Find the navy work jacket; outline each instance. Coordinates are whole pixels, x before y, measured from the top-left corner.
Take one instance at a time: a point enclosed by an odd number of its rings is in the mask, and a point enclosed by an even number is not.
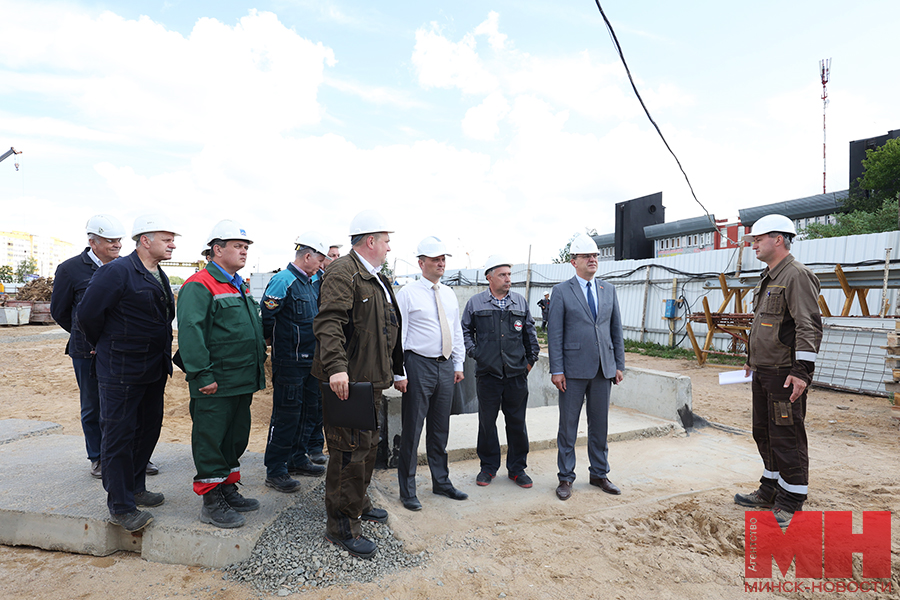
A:
[[[145,267],[135,251],[128,255],[103,266],[96,271],[76,311],[76,323],[96,352],[96,374],[100,383],[145,384],[157,381],[165,374],[172,375],[172,321],[175,315],[174,303],[168,279],[163,270],[159,269],[163,287]]]
[[[54,278],[50,309],[52,318],[65,330],[71,334],[66,346],[66,353],[75,358],[91,358],[92,346],[86,341],[84,335],[74,324],[73,319],[75,310],[82,298],[95,271],[99,268],[88,254],[90,247],[86,247],[80,254],[65,261],[59,265]]]
[[[260,302],[264,339],[271,339],[273,364],[307,367],[311,366],[315,352],[316,340],[313,331],[313,320],[318,313],[318,303],[320,280],[314,280],[290,262],[287,268],[275,274],[270,281]]]

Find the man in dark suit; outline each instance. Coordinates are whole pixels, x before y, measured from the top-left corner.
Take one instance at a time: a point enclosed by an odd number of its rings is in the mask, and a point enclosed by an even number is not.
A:
[[[594,278],[598,265],[598,248],[591,237],[583,234],[575,238],[570,246],[571,262],[576,270],[576,276],[554,287],[549,317],[550,324],[548,337],[551,380],[559,391],[558,472],[559,485],[555,493],[563,501],[571,497],[576,460],[574,449],[581,409],[585,399],[588,424],[589,482],[607,493],[617,495],[622,491],[606,477],[609,473],[607,434],[611,384],[622,382],[624,367],[624,346],[620,314],[615,290],[611,283]]]

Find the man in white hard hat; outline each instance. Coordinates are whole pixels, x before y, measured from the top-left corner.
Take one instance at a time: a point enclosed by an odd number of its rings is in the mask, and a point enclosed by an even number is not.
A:
[[[96,376],[91,374],[91,360],[94,350],[86,341],[83,334],[77,327],[73,327],[73,316],[95,271],[101,266],[117,258],[122,247],[121,240],[126,230],[114,216],[101,214],[92,217],[87,221],[86,230],[89,245],[80,254],[61,263],[56,271],[50,308],[52,318],[71,335],[64,351],[71,357],[80,394],[81,422],[88,458],[91,463],[91,476],[101,479],[101,440],[99,391]]]
[[[99,386],[100,404],[102,481],[108,496],[107,502],[111,522],[131,532],[143,529],[154,519],[149,512],[139,510],[137,506],[154,507],[164,503],[164,494],[148,491],[145,484],[146,468],[159,437],[163,415],[165,385],[172,372],[172,321],[175,315],[174,299],[167,276],[159,266],[161,262],[170,259],[175,246],[176,228],[167,217],[160,215],[144,215],[135,220],[132,236],[137,248],[130,255],[107,263],[95,272],[76,311],[76,326],[80,328],[89,344],[95,348],[95,368]]]
[[[223,528],[241,527],[245,521],[243,513],[259,509],[258,500],[242,497],[235,484],[241,479],[240,459],[248,443],[251,423],[250,408],[254,392],[265,388],[264,364],[266,356],[259,307],[238,271],[245,266],[251,239],[237,222],[227,219],[215,224],[208,239],[213,261],[185,282],[179,292],[178,309],[179,349],[190,390],[190,410],[193,422],[191,442],[196,473],[193,483],[194,492],[203,498],[199,521]]]
[[[750,241],[758,259],[767,264],[754,291],[753,308],[754,315],[748,342],[748,361],[744,368],[749,377],[752,370],[752,429],[764,466],[758,489],[747,494],[735,494],[734,502],[757,510],[772,508],[778,525],[786,528],[796,511],[801,510],[808,493],[809,466],[807,438],[804,426],[808,386],[811,382],[823,332],[823,326],[818,304],[820,285],[814,273],[790,254],[790,247],[796,232],[793,222],[783,215],[772,214],[760,218],[744,238],[745,243]]]
[[[524,296],[511,291],[511,261],[502,255],[492,255],[485,264],[485,276],[489,284],[489,289],[470,298],[462,315],[461,324],[466,352],[476,361],[476,390],[479,407],[479,428],[477,448],[481,469],[476,478],[476,485],[487,486],[494,479],[500,466],[501,452],[496,423],[500,410],[504,415],[508,448],[506,463],[509,479],[523,488],[531,488],[534,482],[526,472],[529,445],[525,418],[528,395],[527,374],[539,358],[539,347],[534,324]]]
[[[558,476],[559,483],[556,493],[560,500],[568,500],[571,496],[576,464],[575,449],[582,406],[586,404],[588,431],[589,482],[608,494],[618,495],[622,491],[608,479],[609,469],[607,435],[611,385],[622,382],[624,370],[624,340],[616,292],[612,284],[596,277],[599,251],[593,239],[584,233],[574,239],[570,247],[570,261],[577,273],[574,277],[555,286],[549,313],[550,327],[548,337],[551,380],[559,391]]]
[[[318,381],[310,372],[316,344],[312,323],[318,311],[319,282],[313,279],[323,264],[327,248],[318,233],[310,231],[302,234],[296,239],[294,260],[272,277],[260,302],[263,324],[263,336],[272,347],[273,406],[264,461],[267,469],[265,485],[281,492],[290,493],[300,491],[300,483],[290,475],[320,476],[325,474],[325,467],[312,461],[312,456],[322,454],[323,444],[321,398]]]
[[[375,393],[376,414],[380,414],[383,391],[392,385],[394,375],[403,375],[403,352],[400,334],[401,322],[391,284],[380,271],[389,250],[391,227],[378,211],[366,210],[356,215],[350,225],[351,251],[335,260],[324,272],[320,289],[319,312],[312,325],[318,343],[311,372],[342,400],[349,398],[349,382],[372,382]],[[374,507],[367,493],[377,454],[379,430],[361,430],[332,426],[325,420],[325,433],[329,455],[326,477],[325,499],[327,516],[326,539],[358,557],[371,558],[378,549],[375,543],[362,536],[361,520],[386,522],[388,515],[385,510]]]
[[[398,460],[398,476],[401,503],[409,510],[417,511],[423,508],[417,497],[415,479],[419,442],[422,429],[426,423],[426,452],[432,479],[433,493],[455,500],[464,500],[469,496],[454,487],[450,480],[446,447],[448,439],[454,385],[464,378],[463,369],[465,354],[459,315],[459,303],[451,288],[439,283],[446,267],[447,245],[437,237],[429,236],[419,243],[417,252],[422,278],[403,287],[396,295],[402,322],[402,342],[404,350],[405,376],[394,375],[397,388],[405,387],[401,409],[402,427]]]

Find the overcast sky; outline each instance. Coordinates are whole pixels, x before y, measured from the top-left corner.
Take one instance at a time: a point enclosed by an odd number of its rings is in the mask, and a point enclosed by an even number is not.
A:
[[[148,212],[168,213],[180,227],[174,260],[196,260],[214,223],[226,217],[239,221],[255,241],[248,264],[270,270],[288,263],[297,234],[317,228],[345,246],[350,218],[364,208],[379,208],[393,225],[392,245],[399,275],[414,269],[416,243],[429,234],[449,241],[455,253],[447,267],[480,267],[490,253],[505,252],[517,261],[549,262],[572,235],[589,228],[612,233],[614,203],[661,191],[668,221],[702,215],[678,170],[639,106],[593,0],[485,0],[361,2],[356,0],[53,2],[0,0],[0,153],[12,145],[22,152],[17,173],[10,158],[0,164],[0,228],[55,236],[82,245],[86,218],[101,211],[116,215],[130,229],[135,216]],[[689,174],[699,198],[717,218],[736,218],[738,209],[822,192],[822,107],[818,60],[833,58],[828,111],[828,192],[848,188],[848,142],[900,128],[896,35],[900,1],[685,2],[606,0],[602,2],[648,107]]]

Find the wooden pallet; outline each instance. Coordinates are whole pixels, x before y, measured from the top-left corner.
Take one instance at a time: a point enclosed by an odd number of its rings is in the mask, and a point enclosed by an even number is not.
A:
[[[900,410],[900,320],[896,320],[895,327],[898,333],[888,333],[885,360],[887,366],[891,369],[892,375],[892,380],[885,381],[885,387],[888,392],[893,392],[891,399],[894,409]]]

